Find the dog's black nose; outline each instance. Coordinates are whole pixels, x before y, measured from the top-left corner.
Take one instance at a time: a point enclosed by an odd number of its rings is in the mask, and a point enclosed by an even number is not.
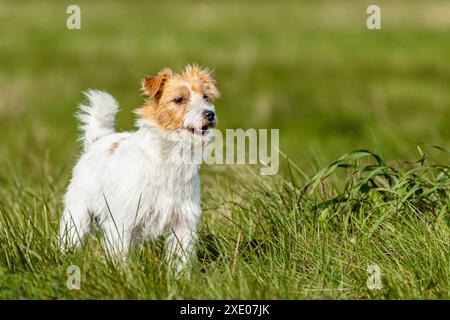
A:
[[[215,113],[213,111],[207,110],[203,112],[203,116],[209,121],[211,122],[214,121],[215,117]]]

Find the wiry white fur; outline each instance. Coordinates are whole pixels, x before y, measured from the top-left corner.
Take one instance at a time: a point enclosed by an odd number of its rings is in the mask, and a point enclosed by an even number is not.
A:
[[[178,271],[185,266],[193,252],[197,236],[197,227],[201,213],[200,196],[199,165],[175,160],[178,151],[190,144],[204,143],[205,138],[190,134],[184,129],[170,133],[164,132],[145,120],[137,121],[138,129],[134,132],[115,133],[113,126],[115,114],[118,110],[118,105],[108,93],[97,91],[88,91],[89,105],[81,107],[83,114],[79,115],[84,133],[85,150],[73,170],[73,175],[64,198],[64,210],[60,226],[61,249],[77,247],[95,222],[104,230],[103,244],[106,250],[115,256],[126,255],[131,245],[165,234],[167,238],[167,256],[170,261],[177,261],[176,267]]]
[[[80,105],[80,110],[77,116],[80,122],[80,129],[83,133],[82,138],[83,144],[85,149],[89,148],[90,145],[98,139],[114,132],[114,128],[115,116],[119,109],[119,106],[115,99],[109,94],[105,92],[96,90],[88,90],[84,93],[88,100],[88,104]]]
[[[214,105],[204,100],[201,95],[197,94],[198,93],[191,92],[191,102],[193,106],[186,114],[184,120],[184,128],[192,127],[198,129],[200,129],[202,125],[202,113],[206,110],[213,111],[215,114],[215,109]],[[215,120],[217,124],[218,119],[216,115]]]

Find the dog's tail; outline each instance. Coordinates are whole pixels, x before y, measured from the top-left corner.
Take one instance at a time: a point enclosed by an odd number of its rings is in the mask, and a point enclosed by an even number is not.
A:
[[[115,132],[114,123],[115,125],[115,115],[119,110],[119,106],[116,100],[108,93],[101,91],[89,89],[84,93],[88,100],[88,104],[81,104],[79,108],[79,112],[77,113],[77,117],[80,122],[80,129],[83,133],[80,139],[83,143],[85,150],[87,150],[94,142],[102,137]]]

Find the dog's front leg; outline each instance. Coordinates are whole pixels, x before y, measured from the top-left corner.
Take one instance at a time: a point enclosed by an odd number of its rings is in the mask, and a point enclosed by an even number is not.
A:
[[[177,276],[190,265],[195,254],[195,246],[198,239],[197,231],[198,217],[200,216],[200,212],[196,212],[186,216],[176,216],[171,223],[168,238],[167,236],[166,258],[170,266],[174,271]]]

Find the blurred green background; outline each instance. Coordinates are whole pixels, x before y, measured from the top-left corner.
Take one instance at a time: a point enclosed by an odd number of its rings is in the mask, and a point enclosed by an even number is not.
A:
[[[280,128],[281,150],[307,172],[338,157],[343,153],[359,148],[372,149],[391,159],[413,159],[418,158],[417,143],[429,143],[448,147],[450,140],[450,2],[446,1],[376,1],[381,8],[382,31],[366,29],[367,7],[372,1],[196,1],[189,2],[157,1],[0,1],[0,165],[3,177],[15,172],[38,177],[46,170],[68,174],[79,150],[76,142],[77,132],[74,114],[76,107],[84,98],[80,92],[89,88],[103,89],[115,95],[122,107],[117,126],[124,130],[132,129],[134,118],[131,111],[143,102],[139,89],[140,78],[168,66],[179,71],[188,63],[196,62],[215,69],[222,97],[217,103],[220,128]],[[81,8],[81,30],[67,30],[66,25],[66,7],[77,3]]]

